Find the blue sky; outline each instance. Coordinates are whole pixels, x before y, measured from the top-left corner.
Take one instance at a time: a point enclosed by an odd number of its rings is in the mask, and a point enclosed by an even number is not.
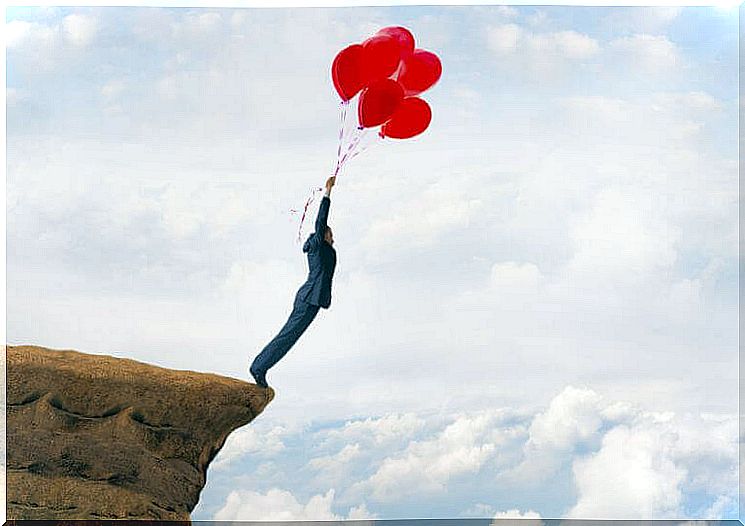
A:
[[[132,358],[168,367],[204,371],[248,379],[248,364],[284,322],[308,269],[295,239],[298,221],[292,213],[334,168],[339,103],[328,73],[335,52],[387,25],[407,25],[421,47],[437,52],[443,63],[443,79],[423,95],[434,109],[431,129],[411,141],[384,140],[353,160],[337,179],[330,216],[339,257],[331,310],[323,311],[295,348],[267,375],[278,396],[257,421],[233,434],[217,458],[193,519],[292,519],[442,517],[735,518],[737,499],[737,11],[710,7],[611,8],[559,6],[463,6],[260,10],[195,8],[16,8],[7,13],[7,340]]]

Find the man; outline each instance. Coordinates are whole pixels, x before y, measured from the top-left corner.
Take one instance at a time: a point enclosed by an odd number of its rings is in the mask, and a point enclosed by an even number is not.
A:
[[[326,181],[326,192],[322,199],[315,224],[315,231],[304,243],[302,252],[307,253],[309,269],[308,278],[296,293],[293,310],[285,324],[277,335],[266,346],[254,360],[249,371],[259,386],[268,387],[265,376],[267,371],[281,359],[295,343],[314,319],[320,308],[329,308],[331,299],[331,283],[336,264],[336,252],[333,246],[333,236],[331,228],[327,224],[330,205],[330,192],[335,183],[335,175]]]

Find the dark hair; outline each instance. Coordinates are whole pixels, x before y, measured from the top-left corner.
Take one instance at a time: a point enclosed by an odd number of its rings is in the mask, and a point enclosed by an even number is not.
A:
[[[331,231],[331,227],[327,225],[324,233],[325,234]]]

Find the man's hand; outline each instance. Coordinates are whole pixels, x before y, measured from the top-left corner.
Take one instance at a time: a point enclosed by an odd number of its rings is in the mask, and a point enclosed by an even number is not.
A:
[[[330,195],[331,189],[334,185],[336,176],[332,176],[327,179],[326,184],[326,195]]]

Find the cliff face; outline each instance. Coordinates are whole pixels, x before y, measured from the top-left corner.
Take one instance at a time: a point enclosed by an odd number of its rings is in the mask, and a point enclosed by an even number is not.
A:
[[[208,466],[232,431],[252,421],[274,397],[274,392],[243,381],[211,374],[167,369],[131,360],[67,350],[62,351],[30,346],[6,346],[7,360],[7,519],[127,519],[188,520],[204,486]]]

